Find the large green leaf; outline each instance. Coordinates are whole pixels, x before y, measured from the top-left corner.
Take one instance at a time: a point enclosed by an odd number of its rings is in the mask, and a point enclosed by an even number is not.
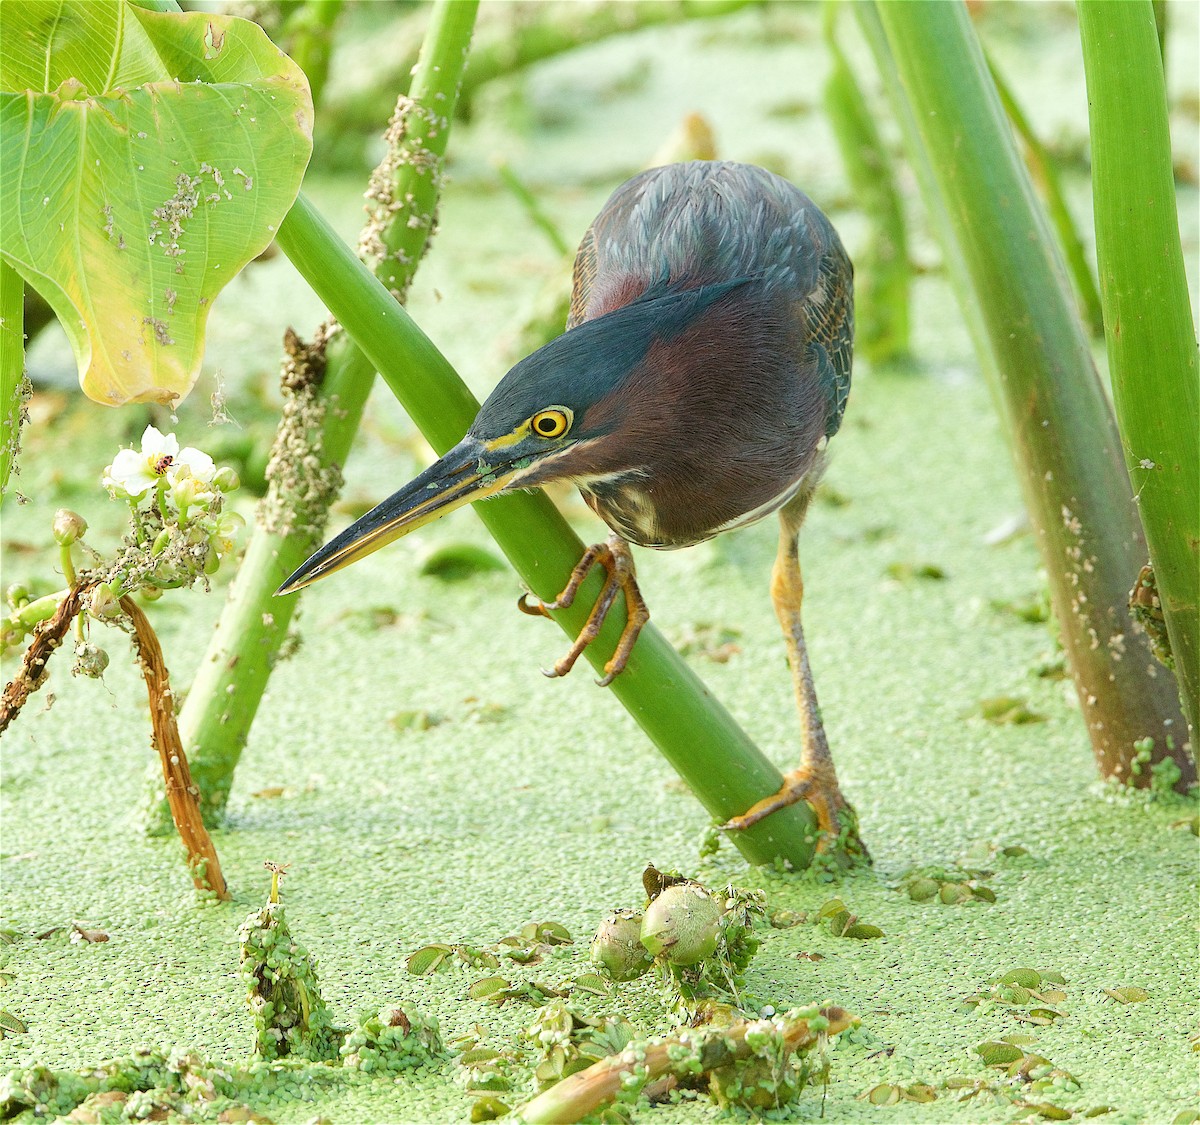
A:
[[[305,75],[251,22],[231,17],[151,12],[120,0],[12,0],[0,4],[0,255],[51,303],[73,344],[85,393],[110,406],[132,401],[176,402],[188,393],[199,374],[206,320],[215,294],[268,245],[296,196],[311,150],[312,104]]]

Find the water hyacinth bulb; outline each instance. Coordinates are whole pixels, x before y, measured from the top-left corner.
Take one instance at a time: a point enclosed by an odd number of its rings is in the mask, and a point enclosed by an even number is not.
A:
[[[662,957],[671,964],[684,966],[693,965],[711,956],[717,948],[721,907],[706,889],[695,883],[678,883],[663,890],[649,905],[644,914],[640,937],[641,944],[655,957]]]
[[[609,914],[601,923],[591,944],[590,961],[600,966],[611,979],[618,982],[630,981],[643,975],[653,963],[651,956],[641,941],[643,918],[641,912],[624,909]]]

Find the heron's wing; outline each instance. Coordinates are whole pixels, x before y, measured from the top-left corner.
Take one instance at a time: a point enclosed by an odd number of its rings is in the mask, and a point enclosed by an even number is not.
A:
[[[808,342],[808,357],[827,396],[826,433],[831,436],[840,424],[850,388],[853,335],[853,267],[831,223],[809,197],[785,179],[756,166],[723,162],[689,162],[650,169],[619,186],[584,235],[576,258],[569,328],[607,313],[664,284],[688,288],[726,282],[736,278],[761,278],[771,293],[790,296]]]

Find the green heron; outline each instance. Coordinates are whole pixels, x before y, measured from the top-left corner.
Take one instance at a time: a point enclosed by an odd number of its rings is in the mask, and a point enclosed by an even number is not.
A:
[[[572,482],[614,534],[587,550],[556,602],[521,606],[534,614],[569,605],[591,567],[603,565],[608,579],[577,642],[547,675],[565,675],[598,631],[619,592],[625,596],[627,622],[600,684],[619,675],[649,614],[637,586],[629,543],[666,550],[689,546],[778,511],[782,528],[770,586],[789,656],[802,727],[801,766],[787,775],[781,790],[725,824],[740,830],[800,798],[814,806],[825,845],[842,835],[856,841],[853,813],[840,791],[819,712],[801,621],[803,587],[798,550],[799,530],[824,466],[826,442],[839,428],[851,383],[854,269],[833,227],[811,199],[786,180],[753,165],[696,161],[651,169],[620,185],[587,231],[576,256],[568,331],[513,366],[486,400],[463,440],[442,458],[319,550],[279,590],[295,591],[469,501],[558,481]]]

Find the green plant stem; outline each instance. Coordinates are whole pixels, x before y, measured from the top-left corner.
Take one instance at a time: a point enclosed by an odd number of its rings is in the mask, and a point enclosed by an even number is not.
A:
[[[302,195],[279,230],[279,246],[369,357],[434,449],[444,453],[462,437],[477,413],[478,402],[440,352],[336,235]],[[712,815],[723,822],[778,789],[783,778],[651,623],[642,631],[628,665],[609,688],[678,771]],[[545,602],[557,597],[582,554],[584,546],[544,494],[521,492],[495,498],[474,508],[533,594]],[[750,862],[767,864],[780,855],[798,869],[811,862],[815,818],[806,803],[782,809],[745,832],[733,834],[735,843]],[[602,582],[593,572],[571,608],[553,612],[554,618],[572,638],[582,628]],[[623,613],[613,612],[586,656],[599,669],[611,655],[625,620]]]
[[[279,477],[273,480],[219,622],[180,715],[180,727],[208,818],[225,806],[236,767],[299,599],[273,597],[278,585],[320,545],[327,508],[337,490],[329,487],[300,519],[296,513],[296,490]],[[428,243],[434,223],[441,164],[448,139],[448,122],[464,67],[475,12],[474,0],[441,0],[431,8],[427,46],[413,79],[412,92],[388,132],[393,145],[372,184],[373,199],[387,214],[384,223],[375,217],[363,233],[381,277],[398,292],[406,290]],[[344,333],[333,336],[326,350],[324,376],[314,391],[319,405],[309,427],[293,437],[304,451],[318,455],[322,473],[344,465],[373,382],[375,367]],[[148,828],[155,833],[167,828],[162,801],[154,801]],[[408,202],[390,211],[384,197]],[[285,435],[276,441],[278,449],[294,440]]]
[[[285,51],[303,70],[308,80],[314,107],[320,107],[334,47],[334,27],[344,5],[344,0],[306,0],[287,15],[279,41]]]
[[[507,162],[500,162],[495,169],[501,180],[524,210],[528,219],[544,234],[555,251],[563,258],[573,260],[576,249],[568,242],[535,195],[513,170]]]
[[[869,220],[870,228],[868,243],[856,261],[857,318],[855,328],[855,351],[872,364],[901,363],[909,354],[910,288],[912,273],[908,255],[905,218],[890,158],[855,75],[836,38],[836,22],[842,0],[826,0],[824,11],[824,34],[831,58],[831,70],[824,89],[824,103],[854,198]]]
[[[1200,367],[1176,209],[1167,103],[1153,8],[1148,0],[1114,4],[1082,0],[1078,8],[1089,103],[1097,252],[1101,275],[1111,382],[1126,464],[1132,478],[1173,654],[1175,672],[1196,748],[1200,717]]]
[[[910,147],[927,153],[913,165],[927,171],[935,216],[944,206],[956,247],[946,258],[963,275],[954,277],[958,294],[977,308],[967,317],[985,332],[999,384],[997,388],[1020,479],[1051,586],[1051,595],[1093,750],[1103,776],[1147,785],[1148,774],[1138,772],[1136,742],[1154,739],[1153,761],[1172,756],[1181,770],[1181,787],[1195,779],[1195,767],[1183,747],[1185,729],[1172,682],[1158,671],[1144,635],[1133,627],[1127,605],[1128,591],[1145,559],[1143,541],[1111,411],[1090,357],[1087,339],[1063,284],[1054,242],[1021,162],[965,8],[961,4],[914,0],[905,4],[872,4],[870,19],[882,25],[891,60],[880,63],[885,80],[893,65],[898,82],[888,84]]]
[[[1082,315],[1092,335],[1099,339],[1104,333],[1103,313],[1097,283],[1073,218],[1068,207],[1055,160],[1037,135],[1008,84],[990,56],[986,56],[989,71],[1008,118],[1024,145],[1026,162],[1030,172],[1043,194],[1050,219],[1058,236],[1081,309]]]
[[[750,5],[755,0],[626,0],[613,4],[534,4],[522,6],[485,4],[459,102],[460,113],[469,114],[472,100],[483,85],[546,59],[613,36],[632,33],[648,27],[694,19],[718,18]],[[419,41],[415,41],[398,51],[392,69],[379,75],[371,85],[338,102],[331,94],[322,128],[342,134],[370,135],[378,118],[379,89],[407,91]]]
[[[28,384],[24,372],[24,316],[23,312],[24,284],[19,274],[7,264],[0,262],[0,497],[7,492],[10,476],[16,465]]]

